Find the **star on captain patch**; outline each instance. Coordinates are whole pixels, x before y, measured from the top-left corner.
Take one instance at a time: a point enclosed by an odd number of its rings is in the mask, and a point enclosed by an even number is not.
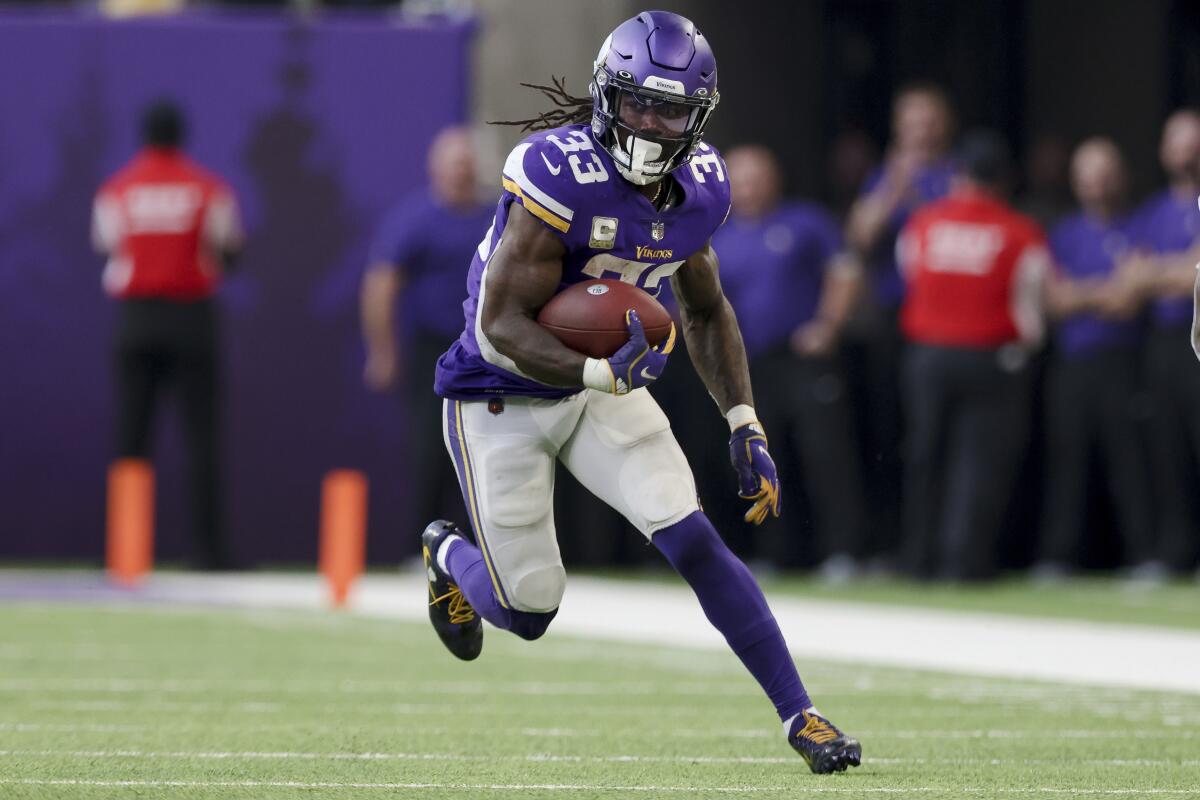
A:
[[[665,224],[660,221],[651,222],[651,236],[656,241],[661,241],[665,235]]]

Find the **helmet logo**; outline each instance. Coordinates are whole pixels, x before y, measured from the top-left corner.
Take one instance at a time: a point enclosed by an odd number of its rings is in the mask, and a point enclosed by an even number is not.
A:
[[[686,89],[683,83],[679,81],[664,78],[655,75],[651,75],[646,78],[643,84],[646,88],[678,95],[686,95]]]

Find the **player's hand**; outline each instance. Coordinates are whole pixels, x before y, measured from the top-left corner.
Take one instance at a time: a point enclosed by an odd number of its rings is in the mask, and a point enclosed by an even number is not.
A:
[[[838,333],[835,325],[831,321],[816,318],[798,327],[792,334],[790,338],[790,345],[794,354],[803,357],[827,357],[833,354],[837,341]]]
[[[654,382],[663,372],[669,355],[674,348],[676,332],[673,324],[667,337],[657,346],[650,346],[636,311],[631,309],[626,312],[626,324],[631,338],[613,356],[602,360],[589,359],[584,371],[584,385],[617,395],[623,395]]]
[[[364,383],[370,390],[382,392],[392,388],[398,381],[400,369],[399,360],[395,351],[390,349],[375,349],[369,351],[364,369]]]
[[[775,518],[780,515],[781,499],[780,488],[775,465],[767,449],[767,439],[759,422],[753,421],[735,428],[730,439],[731,460],[738,479],[739,496],[753,503],[744,516],[745,520],[755,525],[761,524],[770,512]]]

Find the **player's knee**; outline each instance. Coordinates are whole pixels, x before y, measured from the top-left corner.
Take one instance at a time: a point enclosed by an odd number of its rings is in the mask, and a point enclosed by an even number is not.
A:
[[[524,640],[531,641],[538,639],[545,633],[558,611],[557,608],[547,612],[538,613],[513,611],[509,630]]]
[[[675,524],[657,531],[654,535],[652,541],[680,574],[686,576],[716,560],[725,558],[727,554],[732,558],[732,554],[714,527],[703,512],[696,512]]]
[[[665,436],[658,436],[638,446],[622,467],[620,478],[623,493],[629,505],[631,520],[646,534],[679,520],[698,510],[694,480],[686,460],[672,436],[667,432]]]
[[[561,602],[566,582],[565,571],[561,564],[554,564],[531,569],[518,576],[512,583],[510,596],[513,606],[521,611],[537,613],[547,613],[555,611]]]

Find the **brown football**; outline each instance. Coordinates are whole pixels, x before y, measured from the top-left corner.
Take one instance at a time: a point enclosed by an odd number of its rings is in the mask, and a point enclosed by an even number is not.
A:
[[[672,321],[668,312],[654,297],[633,285],[610,279],[594,279],[572,285],[552,298],[540,311],[537,321],[569,348],[594,358],[608,358],[629,340],[624,314],[628,308],[636,310],[642,323],[647,339],[652,345],[661,342],[669,333]]]

